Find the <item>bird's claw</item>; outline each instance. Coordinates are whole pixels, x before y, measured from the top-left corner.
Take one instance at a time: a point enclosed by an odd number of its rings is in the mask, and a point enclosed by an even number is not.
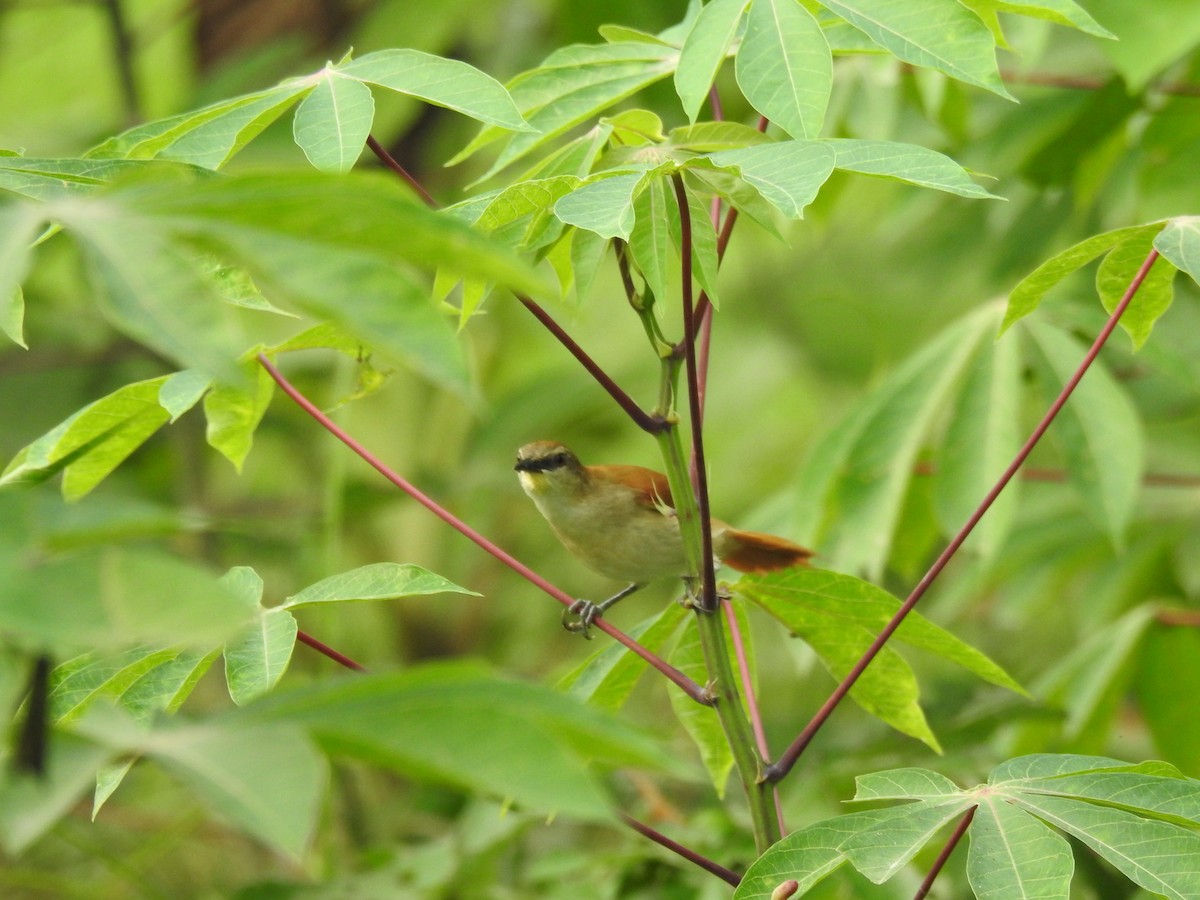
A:
[[[602,614],[601,606],[586,600],[578,600],[562,612],[562,624],[564,629],[570,632],[582,634],[585,639],[591,640],[593,636],[590,631],[591,624]]]

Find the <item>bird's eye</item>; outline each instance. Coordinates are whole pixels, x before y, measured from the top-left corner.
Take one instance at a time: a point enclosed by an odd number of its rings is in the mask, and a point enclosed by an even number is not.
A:
[[[567,453],[559,452],[554,454],[551,460],[556,467],[566,465],[568,460]]]

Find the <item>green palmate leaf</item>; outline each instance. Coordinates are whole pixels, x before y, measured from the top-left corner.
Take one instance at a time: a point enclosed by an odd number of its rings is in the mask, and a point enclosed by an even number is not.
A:
[[[776,207],[769,203],[759,191],[740,176],[740,171],[737,167],[719,168],[710,168],[711,162],[700,161],[683,169],[685,182],[700,194],[714,194],[751,219],[768,233],[783,240],[774,222],[777,215]]]
[[[598,650],[559,680],[557,688],[582,701],[612,712],[619,710],[628,699],[638,681],[649,667],[645,660],[622,645],[612,642]],[[686,617],[686,612],[680,604],[668,604],[662,611],[626,632],[652,653],[660,653],[672,637],[678,633]]]
[[[856,627],[864,629],[874,637],[890,620],[901,604],[896,597],[868,582],[835,572],[813,569],[797,569],[770,576],[747,576],[738,581],[737,590],[778,618],[792,626],[792,619],[810,621],[822,619],[846,628]],[[897,640],[955,663],[988,682],[1019,692],[1024,690],[1004,670],[982,653],[916,613],[910,613],[894,635]]]
[[[60,723],[77,717],[100,697],[118,700],[145,675],[180,655],[181,649],[143,645],[113,654],[94,652],[72,659],[55,669],[51,676],[50,706],[52,720]]]
[[[718,235],[716,225],[712,222],[710,209],[695,190],[686,190],[686,196],[690,215],[692,238],[692,274],[714,305],[719,307],[718,276],[720,261],[718,250]],[[676,202],[670,222],[673,239],[682,247],[682,237],[679,211]]]
[[[644,147],[659,143],[665,140],[662,120],[658,115],[648,110],[635,108],[622,111],[612,116],[600,118],[600,124],[612,127],[611,141],[614,147]]]
[[[1176,825],[1150,820],[1130,812],[1064,798],[1045,796],[1030,792],[1021,794],[1016,802],[1043,821],[1068,833],[1092,849],[1136,884],[1158,895],[1184,900],[1200,893],[1200,833]]]
[[[959,787],[948,778],[930,770],[914,767],[910,767],[856,776],[855,801],[866,801],[900,799],[945,799],[961,792]]]
[[[250,615],[215,578],[198,568],[160,554],[110,550],[99,553],[82,554],[13,573],[0,602],[0,632],[10,636],[17,644],[71,653],[82,647],[105,649],[147,642],[159,645],[181,645],[207,650],[219,644],[244,625]]]
[[[1176,270],[1164,260],[1156,258],[1120,320],[1121,326],[1129,335],[1136,350],[1146,342],[1155,323],[1169,308],[1173,299],[1173,283]],[[1152,231],[1143,231],[1122,241],[1109,252],[1098,268],[1096,280],[1097,291],[1106,310],[1112,312],[1129,289],[1134,277],[1153,250],[1157,235]]]
[[[492,281],[535,296],[554,293],[531,266],[455,217],[427,209],[392,179],[375,173],[353,173],[340,177],[310,171],[208,178],[166,190],[151,185],[129,190],[125,203],[146,215],[159,218],[174,230],[225,244],[250,236],[294,238],[309,245],[376,257],[392,262],[402,261],[424,269],[443,267],[458,274]],[[310,270],[318,267],[320,260],[305,267]]]
[[[1162,222],[1145,225],[1133,226],[1114,230],[1089,238],[1058,254],[1042,264],[1016,286],[1009,296],[1008,308],[1001,328],[1002,332],[1018,320],[1031,313],[1037,308],[1047,291],[1067,276],[1124,241],[1144,233],[1155,234],[1162,230]]]
[[[925,716],[919,702],[919,687],[915,675],[905,660],[892,647],[884,647],[850,690],[850,697],[865,710],[899,732],[920,740],[937,753],[941,753],[941,747]],[[836,681],[841,681],[859,661],[877,636],[866,628],[849,628],[832,617],[809,611],[789,611],[785,618],[777,615],[792,631],[810,646]]]
[[[1148,763],[1138,767],[1122,766],[1103,770],[1055,775],[1042,779],[1030,778],[1022,787],[1044,794],[1085,799],[1184,827],[1190,827],[1200,821],[1200,782],[1184,776],[1172,767],[1159,763]]]
[[[499,237],[508,236],[507,244],[524,249],[537,250],[558,240],[563,230],[563,223],[553,215],[554,204],[560,198],[583,185],[584,181],[575,175],[560,175],[547,178],[522,182],[505,189],[493,196],[476,219],[475,225],[486,233],[494,233]]]
[[[224,651],[225,673],[230,696],[236,704],[243,705],[273,689],[286,671],[291,659],[298,630],[297,622],[290,612],[282,608],[258,609],[255,622],[227,644]]]
[[[374,563],[324,579],[287,598],[281,607],[287,609],[319,603],[399,599],[410,596],[449,592],[480,596],[475,592],[461,587],[421,567],[409,564]]]
[[[995,20],[997,12],[1011,13],[1045,20],[1073,28],[1098,37],[1115,38],[1113,34],[1096,22],[1089,13],[1072,0],[965,0],[964,5],[978,13],[986,21]]]
[[[298,861],[311,841],[327,782],[327,764],[302,729],[292,723],[247,721],[235,715],[194,725],[171,725],[150,731],[135,727],[133,722],[111,714],[86,716],[76,727],[81,733],[111,749],[149,756],[193,791],[201,802],[239,829]]]
[[[798,897],[847,862],[868,871],[877,883],[883,881],[906,863],[933,833],[968,805],[963,800],[859,812],[819,822],[788,835],[752,864],[743,877],[734,895],[734,900],[767,900],[784,880],[793,879],[799,883]]]
[[[596,30],[608,43],[637,42],[645,42],[670,47],[678,47],[678,44],[665,39],[660,35],[656,35],[631,27],[614,24],[603,24]]]
[[[225,381],[236,382],[239,375],[234,361],[245,347],[230,309],[219,301],[192,253],[188,253],[153,223],[129,212],[110,196],[91,204],[71,203],[59,215],[61,222],[81,244],[91,280],[97,289],[100,308],[116,327],[186,367],[195,367]],[[159,184],[157,190],[169,190],[177,185]]]
[[[679,690],[670,690],[669,697],[676,717],[694,742],[718,797],[724,798],[730,774],[734,767],[733,753],[716,712],[712,707],[700,705]],[[669,662],[699,685],[706,683],[709,677],[709,669],[706,663],[698,627],[686,620],[677,633],[678,639],[669,656]],[[726,641],[731,653],[732,670],[736,671],[737,661],[732,655],[732,644]],[[748,639],[748,634],[744,632],[742,637]]]
[[[1083,497],[1091,514],[1117,544],[1121,543],[1136,501],[1142,476],[1144,451],[1141,422],[1131,400],[1102,365],[1093,364],[1056,420],[1055,429],[1067,461],[1069,481]],[[1029,334],[1042,359],[1044,393],[1049,397],[1057,395],[1061,387],[1073,374],[1085,352],[1085,348],[1069,334],[1044,323],[1031,320],[1027,324]]]
[[[178,170],[178,165],[155,162],[115,160],[68,159],[44,159],[20,157],[0,158],[0,190],[37,200],[48,200],[78,194],[86,194],[117,179],[149,171]]]
[[[868,36],[872,41],[905,62],[938,70],[955,79],[980,86],[1011,100],[999,75],[994,54],[994,39],[985,24],[973,13],[954,0],[822,0],[822,4]]]
[[[250,387],[218,385],[204,395],[204,410],[207,421],[206,439],[209,444],[227,458],[239,472],[253,442],[253,435],[265,412],[274,391],[275,383],[267,371],[254,359],[242,365],[247,376],[242,383]]]
[[[673,129],[669,133],[665,147],[702,153],[741,148],[761,144],[775,142],[775,138],[745,124],[734,122],[722,121],[718,122],[702,122]]]
[[[1074,865],[1070,844],[1041,820],[1007,802],[980,804],[972,821],[967,864],[967,878],[978,900],[1006,900],[1013,897],[1057,899],[1068,897]]]
[[[1187,274],[1200,285],[1200,215],[1172,218],[1154,240],[1154,247],[1174,266]]]
[[[600,122],[578,138],[568,142],[543,158],[523,173],[516,179],[517,185],[532,180],[549,178],[559,175],[572,175],[582,180],[591,174],[600,155],[607,146],[613,131],[612,125]]]
[[[262,601],[264,584],[260,576],[250,567],[234,567],[221,578],[224,585],[253,616],[253,620],[224,646],[226,680],[231,698],[241,706],[273,689],[287,669],[294,649],[298,626],[292,614],[281,607],[263,608]]]
[[[204,373],[196,370],[184,370],[167,377],[161,384],[158,394],[158,402],[169,414],[172,423],[196,404],[212,386],[212,379]]]
[[[796,139],[816,139],[820,134],[832,87],[832,57],[820,25],[806,9],[794,0],[756,0],[750,10],[742,43],[736,58],[736,74],[738,85],[754,108]]]
[[[485,177],[489,176],[526,155],[569,129],[671,73],[675,67],[679,51],[667,46],[642,41],[599,45],[573,45],[556,50],[538,67],[519,75],[508,83],[508,88],[519,109],[536,132],[513,135]],[[449,163],[457,163],[505,133],[489,125]]]
[[[360,359],[369,354],[369,348],[334,324],[326,322],[306,329],[264,351],[270,356],[285,352],[312,349],[328,349],[337,351],[353,359]]]
[[[832,173],[836,158],[834,150],[823,141],[783,141],[774,143],[715,153],[694,160],[688,165],[703,166],[706,162],[719,167],[731,167],[739,171],[742,178],[774,206],[790,218],[802,218],[804,209],[816,196],[820,188]]]
[[[742,578],[735,590],[757,604],[812,646],[836,678],[845,676],[897,611],[901,601],[879,588],[847,575],[818,570],[797,570],[779,575]],[[919,707],[917,682],[905,661],[888,648],[870,665],[850,694],[856,702],[897,729],[918,738],[936,749],[937,743]],[[1020,685],[986,656],[920,616],[912,612],[896,632],[895,639],[952,661],[987,681],[1021,692]]]
[[[855,800],[899,799],[911,801],[907,805],[850,814],[814,824],[780,841],[750,867],[735,894],[735,900],[765,900],[782,880],[795,877],[803,892],[846,861],[877,884],[893,875],[949,821],[975,806],[966,872],[976,896],[990,900],[1024,897],[1057,900],[1068,896],[1074,865],[1069,844],[1054,829],[1065,831],[1117,867],[1135,883],[1159,895],[1182,899],[1200,892],[1200,806],[1195,782],[1160,764],[1131,765],[1101,757],[1043,755],[1017,758],[995,768],[986,785],[963,791],[938,774],[918,769],[904,769],[861,776]]]
[[[825,142],[832,146],[836,153],[835,166],[840,169],[869,175],[880,176],[972,198],[998,198],[973,182],[965,169],[943,154],[921,146],[896,142],[847,139],[833,139]]]
[[[340,75],[420,98],[433,104],[454,110],[477,120],[500,128],[517,131],[531,131],[532,127],[521,115],[509,93],[499,82],[465,62],[436,56],[409,49],[389,49],[372,53],[334,67],[333,71]]]
[[[317,169],[334,172],[347,172],[354,166],[366,142],[374,116],[374,102],[370,91],[362,82],[346,76],[328,66],[311,79],[315,84],[314,90],[305,97],[296,111],[293,123],[293,137],[308,159]]]
[[[564,222],[595,233],[605,239],[618,238],[628,241],[636,219],[634,207],[635,198],[643,183],[649,179],[649,173],[642,171],[601,177],[588,183],[558,200],[554,206],[554,214]]]
[[[679,284],[680,258],[677,249],[678,241],[672,238],[671,229],[672,213],[678,229],[678,211],[675,197],[665,179],[659,178],[651,181],[635,198],[633,208],[634,224],[628,239],[630,252],[652,295],[664,302],[678,292],[673,288]]]
[[[574,229],[570,251],[571,269],[573,274],[577,303],[585,300],[589,294],[593,283],[606,254],[609,243],[606,239],[588,230]]]
[[[303,78],[286,82],[274,88],[221,101],[201,109],[138,126],[104,142],[88,152],[85,156],[98,159],[148,159],[158,157],[186,162],[209,169],[218,169],[274,121],[303,94],[313,89]]]
[[[652,766],[678,772],[683,769],[675,759],[623,721],[544,687],[499,679],[473,665],[451,664],[423,667],[385,675],[366,675],[342,682],[265,698],[246,710],[260,719],[286,721],[304,725],[329,749],[349,753],[419,778],[447,782],[495,796],[506,796],[523,807],[543,812],[552,811],[593,819],[608,819],[610,807],[593,768],[586,764]]]
[[[867,572],[876,581],[886,564],[916,459],[931,429],[978,348],[995,327],[996,311],[989,306],[951,326],[899,368],[890,380],[863,401],[843,424],[820,443],[801,472],[801,494],[810,510],[836,509],[836,521],[820,540],[838,568]],[[819,530],[812,522],[809,533]]]
[[[206,260],[202,258],[203,273],[211,283],[216,293],[223,302],[242,308],[268,312],[296,319],[295,314],[281,309],[271,304],[264,296],[249,274],[242,270],[211,258]]]
[[[63,494],[69,499],[78,499],[90,491],[168,420],[168,413],[158,403],[159,390],[167,380],[166,376],[128,385],[85,407],[18,452],[0,476],[0,485],[41,481],[64,469]]]
[[[714,0],[701,9],[683,44],[674,76],[675,89],[690,121],[695,122],[700,109],[709,92],[720,66],[728,55],[749,0]]]
[[[423,374],[446,387],[465,393],[469,381],[461,348],[446,317],[430,303],[426,291],[405,274],[383,261],[323,245],[259,232],[243,231],[240,242],[234,232],[227,233],[230,252],[243,253],[242,261],[268,289],[318,317],[328,319],[372,347],[407,362]]]
[[[979,351],[970,363],[938,453],[934,489],[935,506],[941,526],[946,533],[951,533],[964,524],[1016,454],[1021,442],[1020,425],[1021,370],[1019,346],[1015,338],[981,343]],[[1018,480],[1013,480],[999,496],[971,536],[972,546],[986,558],[995,557],[1008,533],[1017,505]]]
[[[142,646],[112,654],[94,652],[67,662],[52,672],[50,701],[52,718],[59,723],[75,720],[98,700],[114,702],[140,722],[148,722],[157,714],[176,710],[220,652],[216,649],[204,656],[178,647],[162,648],[151,645]],[[131,761],[102,768],[99,773],[93,807],[93,818],[108,798],[117,788],[132,765]]]

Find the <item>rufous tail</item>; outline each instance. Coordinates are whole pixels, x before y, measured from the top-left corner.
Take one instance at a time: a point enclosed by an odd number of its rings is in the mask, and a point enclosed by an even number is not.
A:
[[[725,533],[720,555],[723,562],[739,571],[748,573],[765,572],[808,564],[807,560],[815,554],[811,551],[783,538],[768,534],[730,529]]]

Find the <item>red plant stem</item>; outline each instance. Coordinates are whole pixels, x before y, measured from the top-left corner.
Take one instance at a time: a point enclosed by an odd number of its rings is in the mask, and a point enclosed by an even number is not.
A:
[[[699,606],[704,612],[716,613],[717,605],[715,586],[714,553],[712,544],[711,521],[701,423],[702,417],[696,347],[696,323],[692,283],[692,225],[682,176],[678,173],[671,176],[680,216],[681,236],[681,288],[683,312],[684,344],[692,451],[693,469],[693,484],[701,527],[702,548],[702,592]]]
[[[575,603],[575,599],[559,589],[448,511],[388,467],[362,445],[339,427],[286,379],[264,354],[260,353],[256,358],[285,393],[320,424],[387,479],[452,527],[530,582],[568,608]],[[640,656],[684,691],[692,699],[704,705],[711,705],[712,701],[702,688],[677,669],[601,618],[597,618],[593,624]]]
[[[721,879],[736,888],[741,880],[741,876],[729,869],[699,854],[685,846],[667,837],[660,832],[621,811],[616,812],[622,822],[635,831]]]
[[[770,752],[762,721],[761,712],[755,692],[744,640],[740,630],[733,604],[729,599],[722,599],[722,605],[730,633],[730,640],[735,652],[739,677],[753,731],[760,755],[764,760],[770,758]],[[775,804],[780,834],[784,835],[788,833],[779,797],[778,787],[774,786]]]
[[[1160,611],[1155,618],[1158,623],[1171,627],[1177,627],[1200,628],[1200,610],[1188,610],[1173,609]]]
[[[1142,478],[1142,484],[1148,487],[1200,487],[1200,475],[1193,475],[1178,473],[1147,473]],[[1022,479],[1029,481],[1054,482],[1065,482],[1068,474],[1062,469],[1035,468],[1027,468],[1020,472]],[[926,461],[915,463],[913,470],[915,475],[928,476],[936,474],[937,468],[933,463]]]
[[[971,823],[978,807],[973,805],[962,818],[940,853],[915,895],[913,900],[923,900],[928,894],[938,875],[965,834]]]
[[[527,296],[517,295],[520,301],[559,341],[610,395],[634,422],[639,427],[652,435],[667,428],[667,422],[661,417],[646,413],[567,333],[541,306]]]
[[[384,165],[402,178],[422,199],[429,207],[435,209],[439,208],[439,204],[411,174],[383,148],[375,138],[369,135],[367,139],[367,146],[371,149]]]
[[[345,667],[352,670],[364,673],[368,671],[365,667],[303,631],[298,629],[296,637],[297,641],[305,644]]]
[[[936,579],[1035,447],[1058,414],[1098,355],[1146,277],[1159,254],[1153,248],[1138,270],[1120,301],[1074,373],[1004,472],[973,513],[939,556],[883,630],[813,718],[775,764],[767,767],[765,775],[768,780],[777,781],[786,776],[816,734],[857,680]]]

